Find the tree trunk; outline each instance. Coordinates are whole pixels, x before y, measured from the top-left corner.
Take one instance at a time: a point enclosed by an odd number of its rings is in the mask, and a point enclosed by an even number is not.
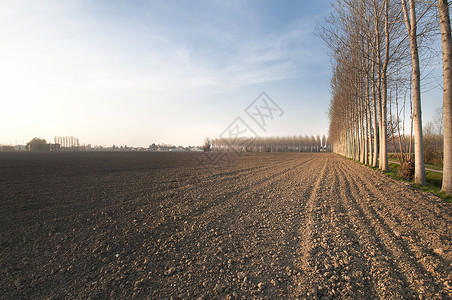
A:
[[[449,9],[447,0],[438,0],[438,7],[440,20],[440,24],[442,44],[443,74],[443,105],[444,127],[444,145],[443,174],[442,191],[449,194],[452,194],[452,80],[451,76],[452,68],[452,46],[451,31]]]
[[[385,0],[384,4],[385,6],[385,18],[384,22],[385,26],[385,58],[382,69],[382,84],[383,94],[381,100],[382,101],[381,108],[381,115],[382,119],[381,122],[380,155],[380,169],[384,171],[388,171],[388,166],[387,143],[387,102],[388,104],[387,95],[388,88],[387,81],[387,71],[389,59],[389,48],[390,44],[389,35],[389,17],[388,13],[389,11],[389,7],[388,0]]]
[[[373,107],[374,111],[373,113],[374,133],[374,137],[373,135],[374,142],[373,147],[374,145],[372,164],[373,167],[377,167],[378,163],[378,158],[379,152],[378,154],[379,144],[379,130],[378,117],[377,96],[375,82],[375,66],[373,62],[372,68],[373,84],[372,88],[373,94]]]
[[[418,50],[417,43],[417,33],[415,7],[415,0],[410,0],[410,13],[408,16],[408,10],[406,4],[406,0],[401,0],[402,2],[406,25],[410,42],[410,46],[412,62],[413,84],[413,116],[414,122],[415,144],[415,183],[418,184],[425,185],[426,181],[425,175],[425,171],[423,139],[422,127],[421,104],[420,79],[420,71]]]
[[[377,100],[379,116],[378,120],[379,126],[379,168],[383,170],[387,170],[387,164],[385,169],[383,156],[387,153],[382,151],[386,151],[386,136],[385,127],[386,125],[383,119],[384,115],[383,114],[382,84],[384,78],[384,70],[382,62],[381,53],[381,44],[379,25],[379,9],[376,3],[374,9],[374,20],[375,42],[375,53],[377,73],[377,81],[376,86]]]
[[[383,95],[381,99],[381,114],[380,138],[380,169],[384,171],[388,171],[388,166],[387,143],[387,128],[386,124],[387,118],[387,108],[387,79],[386,74],[383,77],[382,85],[383,91]]]

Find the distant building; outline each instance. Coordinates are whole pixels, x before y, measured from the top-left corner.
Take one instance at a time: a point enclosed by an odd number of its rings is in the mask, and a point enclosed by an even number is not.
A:
[[[79,151],[90,151],[94,149],[92,147],[91,144],[86,144],[88,145],[83,145],[79,146]]]
[[[50,150],[52,152],[57,152],[61,151],[61,147],[60,144],[49,144]]]
[[[16,150],[15,146],[2,145],[4,146],[0,146],[0,151],[3,152],[7,152],[14,151]]]
[[[188,151],[184,148],[182,147],[179,147],[175,148],[170,148],[169,151],[179,152],[182,151]]]
[[[33,152],[50,152],[50,144],[35,144],[33,143],[28,145],[28,151]]]

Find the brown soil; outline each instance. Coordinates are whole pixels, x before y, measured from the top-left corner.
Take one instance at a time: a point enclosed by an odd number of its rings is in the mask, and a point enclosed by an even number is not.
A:
[[[198,153],[12,153],[0,155],[0,246],[0,297],[5,299],[80,298],[205,298],[322,298],[384,298],[389,299],[412,298],[441,299],[452,298],[452,205],[363,166],[332,154],[243,154],[234,166],[207,172],[198,164]]]

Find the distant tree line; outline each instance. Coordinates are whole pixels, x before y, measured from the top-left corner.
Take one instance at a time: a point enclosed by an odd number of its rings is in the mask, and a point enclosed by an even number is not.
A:
[[[80,146],[79,138],[72,136],[55,136],[54,139],[54,145],[58,147],[59,149],[54,151],[78,151]]]
[[[313,135],[309,136],[304,136],[269,137],[245,138],[226,138],[206,139],[203,147],[205,151],[229,151],[252,152],[310,152],[331,151],[332,149],[329,145],[324,134],[322,138],[318,135],[315,138]]]

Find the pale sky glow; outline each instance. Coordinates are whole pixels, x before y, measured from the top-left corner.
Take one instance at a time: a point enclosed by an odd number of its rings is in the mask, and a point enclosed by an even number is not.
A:
[[[286,1],[89,1],[0,1],[0,105],[0,144],[21,144],[36,136],[52,141],[55,135],[77,136],[83,144],[146,146],[152,143],[169,143],[179,145],[200,145],[205,137],[216,137],[238,116],[245,116],[243,110],[264,90],[285,112],[284,116],[270,124],[266,135],[282,135],[327,134],[328,124],[326,113],[330,99],[329,91],[330,69],[329,59],[322,41],[315,34],[316,21],[321,22],[329,14],[329,0]],[[440,105],[440,99],[432,109]]]

